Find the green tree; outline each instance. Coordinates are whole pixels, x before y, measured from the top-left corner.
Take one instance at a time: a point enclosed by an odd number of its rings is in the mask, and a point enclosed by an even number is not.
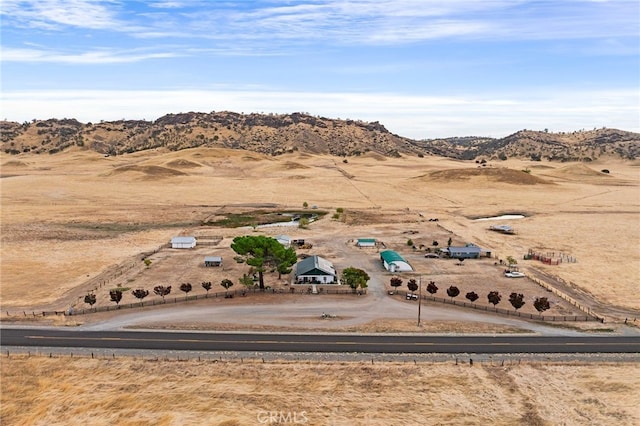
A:
[[[356,292],[358,288],[367,288],[367,283],[370,279],[370,276],[363,270],[358,268],[352,267],[348,267],[343,270],[341,278],[342,282],[352,288],[354,293]]]
[[[407,284],[407,286],[410,292],[413,293],[418,290],[419,287],[418,284],[415,279],[410,279]]]
[[[511,303],[515,310],[517,310],[522,307],[525,303],[523,294],[512,292],[509,297],[509,302]]]
[[[189,283],[182,283],[180,286],[180,290],[184,292],[185,292],[185,298],[186,298],[188,294],[192,289],[192,285]]]
[[[427,291],[428,292],[433,295],[433,294],[437,293],[438,289],[434,281],[430,281],[428,284],[426,289]]]
[[[254,281],[251,275],[249,274],[242,274],[244,275],[240,278],[239,279],[239,283],[247,287],[251,287],[254,286]]]
[[[122,299],[123,292],[119,289],[112,289],[114,290],[110,290],[109,295],[110,293],[110,300],[118,305],[119,305],[119,303]]]
[[[414,245],[414,241],[413,243],[412,239],[408,239],[407,241],[407,245],[409,246],[413,246]]]
[[[223,279],[220,284],[221,286],[225,288],[225,293],[227,293],[229,288],[233,286],[235,284],[229,279]]]
[[[258,274],[260,290],[264,290],[264,272],[270,267],[275,269],[289,267],[293,266],[297,261],[297,257],[294,248],[286,248],[273,238],[264,236],[243,236],[234,238],[231,248],[238,254],[246,257],[246,263],[251,266]]]
[[[309,219],[305,217],[301,217],[298,221],[298,227],[302,229],[306,229],[308,227],[309,223]]]
[[[451,246],[452,242],[452,238],[450,236],[447,242],[447,245],[448,247]]]
[[[306,202],[303,202],[303,208],[306,208],[304,209],[308,208],[308,202],[304,201]]]
[[[149,267],[151,265],[152,261],[150,259],[146,258],[145,260],[144,258],[144,263],[146,267]]]
[[[508,256],[507,259],[506,259],[510,270],[515,264],[516,266],[518,262],[516,259],[511,256]]]
[[[208,295],[208,293],[212,287],[212,283],[210,282],[202,282],[201,285],[206,291]]]
[[[93,293],[89,293],[85,296],[84,301],[84,302],[90,305],[91,308],[95,303],[96,303],[97,299],[95,294]]]
[[[149,291],[144,289],[137,289],[132,291],[132,295],[141,301],[142,304],[142,300],[149,295]]]

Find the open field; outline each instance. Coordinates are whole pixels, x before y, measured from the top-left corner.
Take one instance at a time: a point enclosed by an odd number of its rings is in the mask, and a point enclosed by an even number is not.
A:
[[[79,151],[45,156],[0,154],[2,219],[0,293],[2,311],[59,310],[82,307],[85,293],[95,289],[99,306],[111,304],[107,297],[109,288],[151,288],[158,284],[173,285],[172,297],[182,297],[178,284],[191,281],[194,294],[204,294],[200,281],[212,281],[218,293],[222,277],[237,280],[247,265],[234,263],[230,243],[239,234],[289,235],[313,242],[313,249],[298,252],[328,257],[339,269],[353,265],[372,271],[372,289],[366,297],[343,296],[338,310],[339,296],[296,294],[259,294],[240,297],[79,316],[45,318],[55,325],[100,327],[137,326],[210,330],[317,330],[355,332],[535,333],[537,326],[477,314],[470,309],[428,306],[429,321],[419,328],[414,322],[416,303],[387,295],[389,274],[381,270],[376,249],[356,249],[354,238],[375,238],[405,255],[423,279],[436,281],[441,298],[450,284],[459,286],[462,300],[466,291],[476,291],[486,305],[486,291],[497,288],[504,295],[500,307],[509,309],[508,292],[524,292],[528,302],[521,311],[532,312],[531,297],[548,296],[553,301],[549,315],[574,314],[576,309],[526,279],[504,279],[498,260],[513,256],[524,273],[571,287],[611,323],[640,315],[637,285],[640,280],[640,164],[620,161],[584,164],[509,161],[480,168],[474,163],[437,158],[387,158],[369,154],[343,161],[333,157],[293,153],[275,158],[247,152],[215,149],[197,149],[174,152],[155,151],[112,157]],[[259,424],[264,410],[296,414],[308,424],[431,424],[622,425],[639,423],[640,367],[636,364],[580,364],[528,363],[509,365],[434,363],[283,362],[232,362],[23,357],[13,355],[0,361],[2,425],[109,424],[136,425],[222,424],[229,425]],[[206,225],[231,214],[264,209],[300,209],[305,202],[329,213],[306,229],[286,228],[235,229]],[[492,251],[497,258],[464,261],[424,259],[424,251],[435,239],[442,248],[450,237],[457,246],[472,242]],[[176,234],[211,238],[216,243],[186,252],[162,248]],[[522,259],[529,249],[573,256],[578,262],[553,266]],[[473,219],[509,213],[524,213],[524,219],[484,222]],[[613,325],[594,322],[574,325],[594,332],[615,331]],[[267,273],[267,285],[286,290],[289,278]],[[224,259],[222,268],[203,268],[204,255],[221,255]],[[513,225],[516,235],[498,234],[487,229],[491,223]],[[286,302],[287,312],[274,320],[274,309]],[[326,309],[339,316],[328,321],[319,318]],[[338,219],[331,218],[338,207],[345,209]],[[128,290],[122,303],[135,301]],[[410,237],[418,249],[414,250],[406,244]]]
[[[387,158],[371,155],[352,158],[345,164],[334,157],[303,154],[290,154],[275,158],[247,152],[217,149],[194,149],[175,152],[147,152],[106,158],[97,154],[81,151],[45,156],[2,156],[2,272],[0,293],[3,309],[39,308],[66,309],[89,289],[85,283],[109,267],[135,259],[143,252],[155,250],[176,234],[214,235],[224,237],[219,246],[198,250],[198,256],[226,252],[233,236],[254,231],[201,226],[202,221],[231,212],[240,212],[261,206],[299,209],[305,201],[331,213],[305,230],[263,230],[268,234],[286,233],[325,244],[323,254],[341,266],[350,262],[328,242],[344,247],[348,238],[375,237],[411,256],[406,239],[429,246],[434,239],[445,245],[447,236],[453,236],[454,244],[475,243],[490,250],[502,259],[512,255],[526,273],[530,268],[561,278],[601,304],[618,306],[632,313],[640,304],[635,286],[640,280],[640,190],[639,164],[619,161],[583,164],[506,161],[479,168],[476,163],[437,158]],[[527,218],[494,223],[508,223],[516,229],[517,235],[505,235],[488,231],[489,222],[479,222],[472,219],[505,213],[523,213]],[[565,253],[578,261],[554,266],[521,259],[531,249],[542,252]],[[441,275],[443,284],[456,283],[465,291],[470,261],[453,274],[424,267],[423,273]],[[178,274],[173,280],[174,285],[189,278],[199,289],[199,277]],[[337,206],[346,210],[339,220],[330,219]],[[141,261],[131,270],[143,275]],[[165,274],[172,274],[171,263],[165,263]],[[125,288],[138,286],[137,277],[132,280]],[[491,274],[503,282],[497,267]],[[602,312],[612,318],[622,319],[613,312]],[[438,217],[438,227],[427,218]],[[598,172],[607,167],[609,175]]]
[[[630,425],[640,423],[640,366],[636,363],[609,364],[549,363],[525,362],[521,364],[475,363],[472,367],[468,363],[402,362],[383,362],[269,361],[177,361],[124,358],[106,359],[32,357],[12,355],[3,357],[0,367],[2,372],[1,396],[3,425],[54,425],[81,424],[104,425],[176,425],[187,424],[210,425],[293,424],[295,415],[299,424],[318,425],[460,424],[525,425]],[[266,412],[283,412],[284,419],[269,421]]]

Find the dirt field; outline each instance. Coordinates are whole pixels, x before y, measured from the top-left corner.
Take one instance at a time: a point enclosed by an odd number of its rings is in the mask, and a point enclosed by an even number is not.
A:
[[[210,361],[177,361],[130,359],[44,358],[11,355],[2,359],[1,419],[2,425],[56,425],[79,424],[106,425],[239,425],[262,424],[355,425],[491,424],[496,425],[630,425],[640,423],[640,364],[559,364],[528,362],[513,365],[496,363],[450,363],[346,362],[310,362]]]

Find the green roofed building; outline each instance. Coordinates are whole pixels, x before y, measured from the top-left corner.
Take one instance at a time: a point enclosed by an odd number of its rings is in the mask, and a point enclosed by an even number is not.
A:
[[[295,267],[295,283],[302,284],[306,283],[317,284],[330,284],[337,283],[337,273],[331,262],[319,256],[314,255],[298,262]]]
[[[388,250],[380,252],[380,257],[385,268],[390,272],[409,272],[414,270],[409,263],[399,254],[392,250]]]
[[[356,245],[359,247],[375,247],[376,245],[376,239],[372,238],[359,238],[357,241]]]

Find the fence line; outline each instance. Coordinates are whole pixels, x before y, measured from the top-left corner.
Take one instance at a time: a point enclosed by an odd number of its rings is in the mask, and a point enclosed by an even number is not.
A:
[[[599,321],[604,322],[599,318],[593,314],[582,316],[553,316],[538,314],[539,315],[525,313],[494,307],[492,308],[485,305],[478,305],[472,302],[462,302],[450,299],[441,298],[429,295],[422,295],[422,299],[424,300],[465,307],[510,316],[515,316],[527,319],[533,319],[545,321]],[[419,295],[403,290],[399,290],[394,292],[403,295],[412,294],[417,297]]]
[[[581,311],[594,318],[594,319],[604,323],[604,318],[592,312],[590,306],[585,306],[581,304],[573,298],[567,294],[544,282],[531,277],[527,277],[537,284],[551,292],[576,307]],[[560,277],[555,278],[561,281],[566,284],[566,281],[562,280]]]
[[[203,295],[195,295],[177,296],[160,300],[154,299],[150,300],[124,304],[102,306],[91,308],[72,309],[61,311],[36,311],[10,314],[9,310],[5,312],[7,316],[19,316],[22,314],[23,317],[70,316],[112,311],[160,305],[181,303],[198,300],[222,298],[232,298],[236,296],[244,297],[249,293],[272,294],[312,294],[311,288],[300,288],[290,287],[288,291],[281,289],[275,289],[271,288],[262,290],[258,288],[249,288],[234,290],[223,292],[209,292]],[[359,289],[357,292],[350,288],[346,289],[333,289],[319,288],[318,294],[337,294],[360,295],[366,294],[366,289]]]

